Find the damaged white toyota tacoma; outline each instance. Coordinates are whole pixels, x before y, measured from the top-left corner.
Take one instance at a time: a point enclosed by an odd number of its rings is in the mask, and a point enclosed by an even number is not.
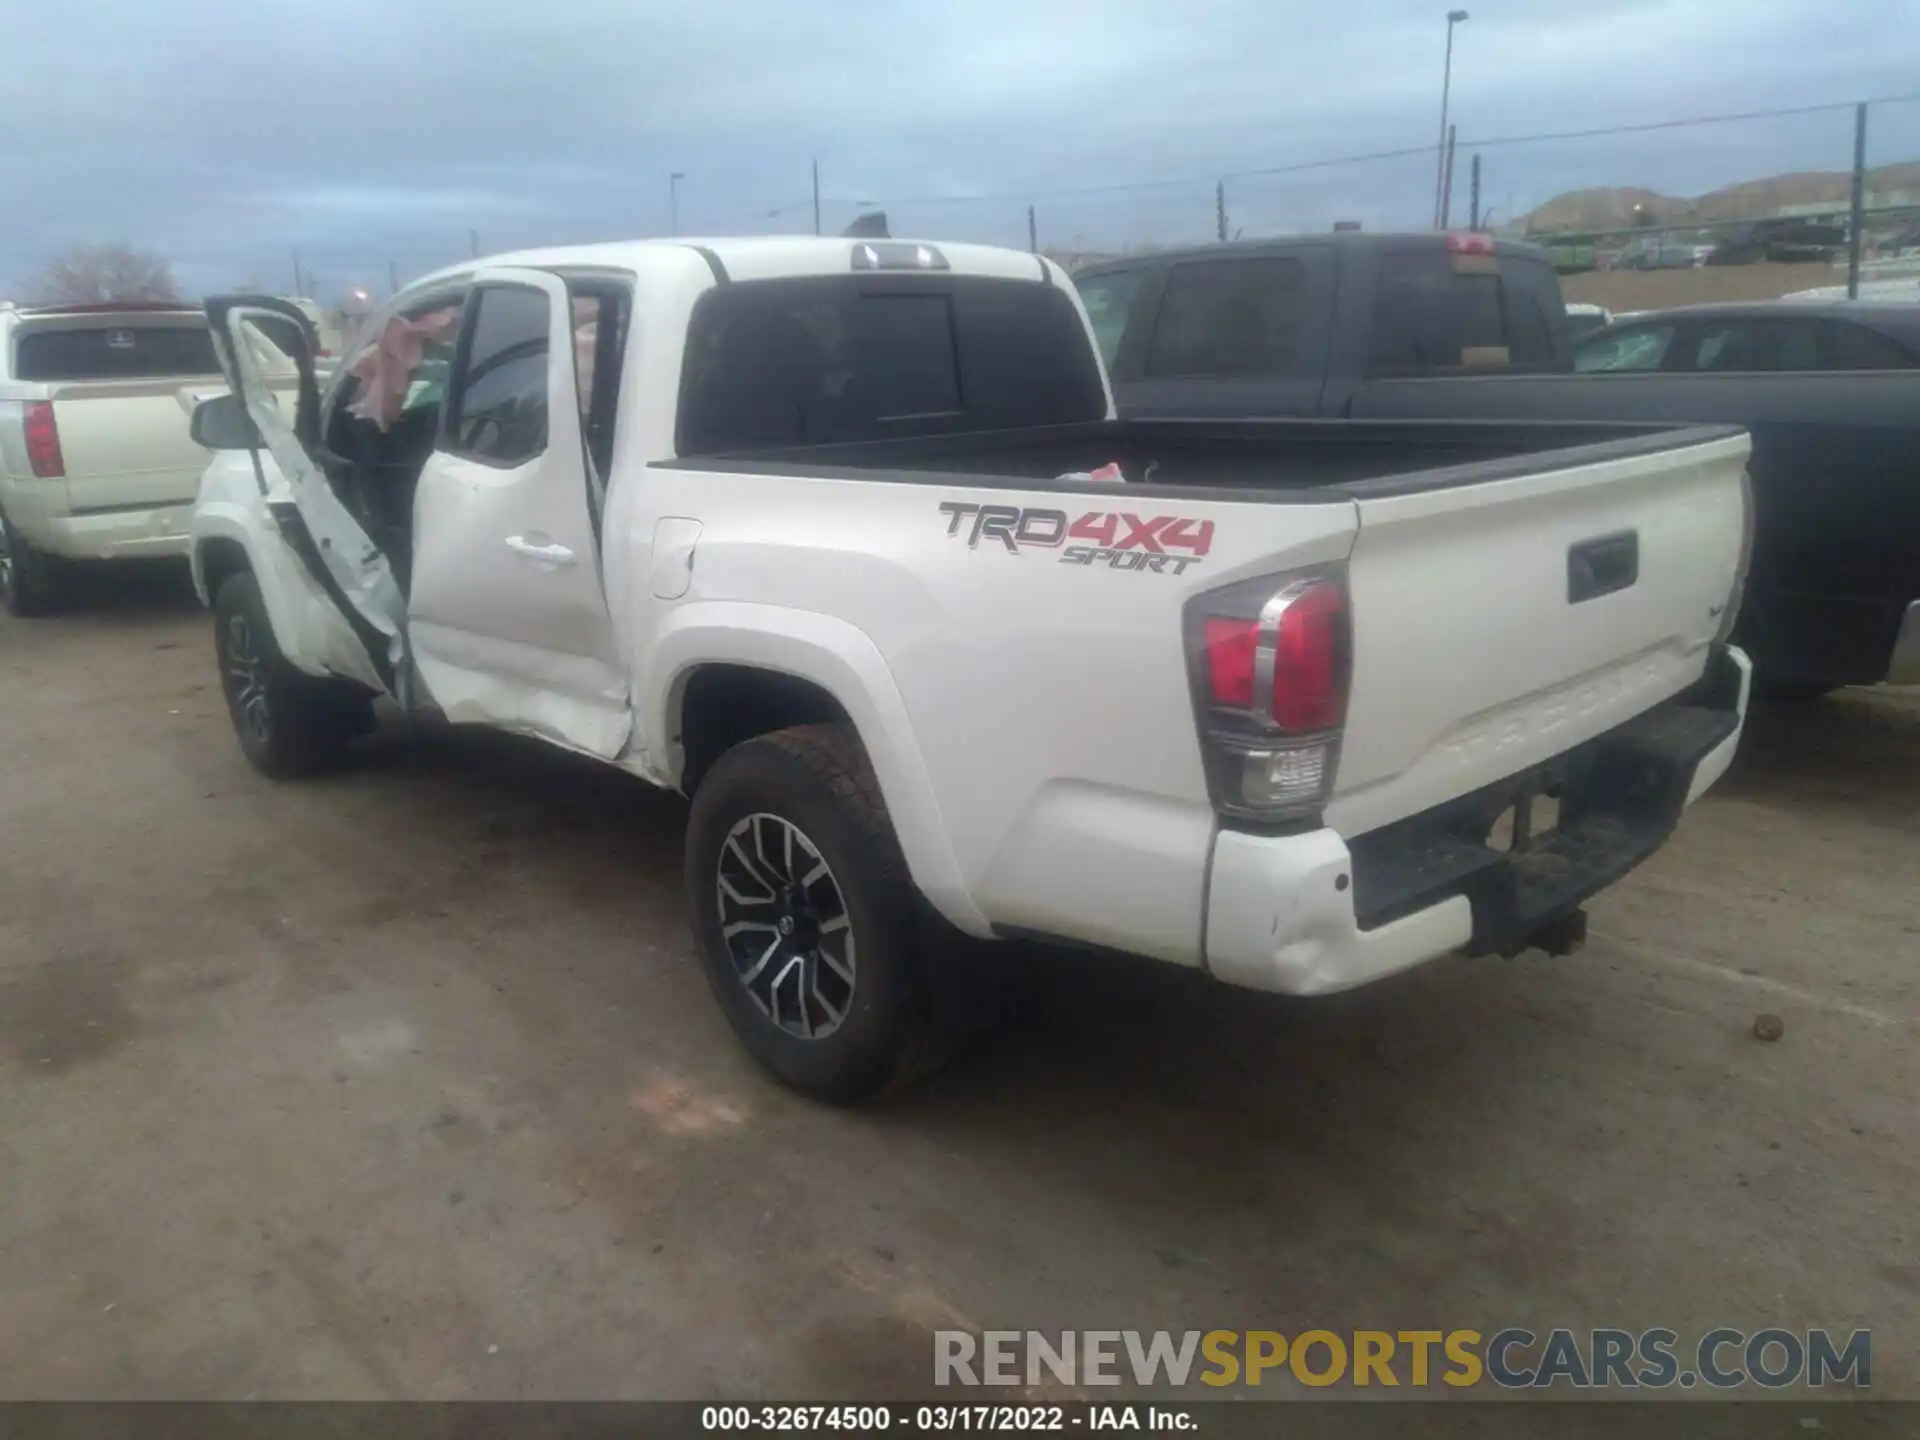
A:
[[[306,774],[371,722],[373,699],[537,737],[690,796],[685,869],[692,922],[713,989],[741,1041],[780,1080],[825,1099],[855,1099],[886,1084],[929,1012],[919,939],[941,921],[971,936],[1065,939],[1197,968],[1233,985],[1305,995],[1351,988],[1444,954],[1573,948],[1588,898],[1653,852],[1731,760],[1746,711],[1748,663],[1725,643],[1746,564],[1748,440],[1737,430],[1511,424],[1119,421],[1077,293],[1055,264],[1029,254],[957,245],[809,238],[637,243],[538,251],[460,266],[415,282],[373,321],[322,391],[305,359],[297,399],[263,383],[269,322],[303,317],[271,299],[225,296],[206,307],[235,391],[196,412],[195,435],[218,450],[192,521],[194,565],[240,745],[269,776]]]

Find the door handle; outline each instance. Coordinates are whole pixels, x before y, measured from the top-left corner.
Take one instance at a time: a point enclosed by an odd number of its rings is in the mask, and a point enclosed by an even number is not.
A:
[[[1639,570],[1638,532],[1630,530],[1594,538],[1574,545],[1568,550],[1568,604],[1575,604],[1630,588],[1637,582]]]
[[[555,568],[572,567],[576,559],[574,552],[568,547],[555,543],[538,543],[524,536],[507,537],[505,543],[507,548],[517,554],[544,565]]]

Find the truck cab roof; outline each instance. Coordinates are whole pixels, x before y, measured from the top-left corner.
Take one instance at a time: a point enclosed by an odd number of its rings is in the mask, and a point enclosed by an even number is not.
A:
[[[444,268],[408,285],[409,292],[462,278],[481,268],[522,267],[541,269],[613,269],[638,271],[672,257],[699,256],[719,282],[845,274],[852,270],[928,272],[1055,283],[1065,275],[1056,264],[1037,255],[980,245],[912,240],[803,236],[767,236],[759,237],[678,237],[537,248],[501,254]]]
[[[1304,247],[1328,247],[1351,253],[1373,252],[1385,248],[1431,247],[1444,250],[1467,250],[1508,258],[1550,261],[1546,250],[1528,243],[1479,232],[1452,231],[1384,232],[1339,231],[1289,235],[1141,252],[1097,261],[1075,267],[1076,278],[1147,265],[1160,265],[1195,259],[1248,258],[1293,253]]]

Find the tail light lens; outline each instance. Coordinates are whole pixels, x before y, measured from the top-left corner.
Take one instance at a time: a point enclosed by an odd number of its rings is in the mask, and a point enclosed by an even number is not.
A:
[[[1317,813],[1330,793],[1349,685],[1350,627],[1345,576],[1333,571],[1314,571],[1245,583],[1197,597],[1188,608],[1188,648],[1203,751],[1214,805],[1224,814],[1270,822],[1298,819]]]
[[[1492,236],[1474,232],[1449,232],[1445,238],[1446,249],[1454,254],[1492,256],[1497,253]]]
[[[64,478],[64,464],[53,406],[47,400],[26,403],[23,421],[25,445],[33,474],[40,478]]]

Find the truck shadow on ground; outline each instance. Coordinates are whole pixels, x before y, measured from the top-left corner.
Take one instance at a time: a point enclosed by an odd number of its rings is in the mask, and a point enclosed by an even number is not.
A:
[[[1264,1166],[1277,1151],[1325,1157],[1355,1149],[1355,1137],[1438,1123],[1445,1106],[1500,1113],[1504,1092],[1548,1068],[1552,1034],[1510,1000],[1489,1006],[1511,961],[1450,961],[1358,993],[1300,1002],[1221,986],[1197,971],[1061,946],[970,941],[948,932],[930,945],[947,1022],[936,1051],[943,1064],[863,1114],[872,1123],[990,1132],[1010,1110],[1026,1117],[1006,1135],[1031,1137],[1057,1124],[1077,1137],[1066,1144],[1098,1173],[1113,1163],[1093,1156],[1105,1144],[1157,1174],[1202,1165],[1214,1176],[1209,1192],[1228,1203],[1250,1139]],[[533,742],[426,726],[413,740],[385,732],[353,762],[362,772],[405,771],[450,841],[472,835],[483,857],[511,857],[533,885],[608,908],[615,926],[670,931],[657,937],[691,956],[680,892],[685,802]],[[607,969],[600,978],[610,991],[667,984],[659,975]]]
[[[176,617],[200,610],[189,567],[184,560],[145,560],[107,564],[73,564],[62,569],[57,614],[60,619],[100,620],[121,624],[133,617]]]
[[[1920,824],[1920,689],[1879,687],[1843,690],[1817,701],[1756,703],[1751,708],[1740,751],[1719,792],[1734,797],[1792,804],[1841,805],[1911,825]]]
[[[1041,1103],[1068,1124],[1079,1111],[1143,1102],[1163,1116],[1233,1116],[1218,1135],[1253,1127],[1308,1151],[1344,1144],[1355,1124],[1392,1129],[1437,1118],[1435,1105],[1502,1108],[1504,1089],[1553,1066],[1554,1027],[1511,995],[1512,966],[1530,972],[1560,964],[1534,955],[1517,961],[1448,959],[1354,994],[1301,1001],[1229,989],[1199,973],[1124,957],[1023,942],[986,944],[947,934],[934,946],[950,1026],[940,1048],[950,1064],[883,1107],[921,1123],[941,1112]],[[381,772],[405,772],[446,826],[476,842],[483,857],[512,857],[576,901],[614,906],[620,924],[672,929],[662,939],[691,953],[680,897],[685,802],[586,761],[526,740],[428,725],[411,738],[389,725],[349,763],[371,782]],[[1907,827],[1920,809],[1920,695],[1868,691],[1802,704],[1754,707],[1743,752],[1719,793],[1732,797],[1865,809]]]

